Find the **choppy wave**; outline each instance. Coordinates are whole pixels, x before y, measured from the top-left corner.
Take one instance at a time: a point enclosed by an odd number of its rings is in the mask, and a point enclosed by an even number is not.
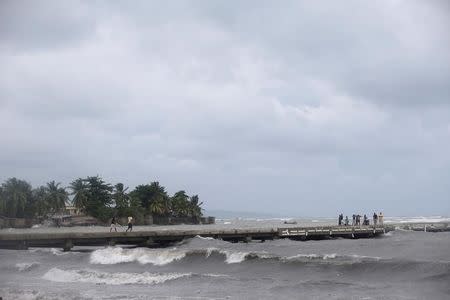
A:
[[[46,297],[49,295],[46,295],[38,290],[31,290],[22,288],[18,289],[4,288],[0,288],[0,294],[3,299],[14,300],[34,300],[51,299],[55,299],[55,297]]]
[[[57,268],[52,268],[42,276],[45,279],[54,282],[61,282],[66,283],[77,282],[97,284],[115,285],[138,284],[160,284],[168,281],[191,276],[191,273],[166,273],[162,274],[145,272],[143,273],[111,273],[88,270],[64,270]]]
[[[158,266],[165,265],[177,261],[179,261],[187,257],[198,256],[204,257],[206,259],[213,255],[224,256],[224,263],[231,264],[240,263],[248,259],[260,258],[261,259],[271,258],[273,257],[265,253],[239,252],[240,251],[223,250],[215,248],[210,248],[198,250],[166,249],[151,249],[145,248],[125,249],[118,247],[108,247],[108,248],[97,250],[91,253],[90,260],[90,264],[114,264],[136,262],[143,264],[152,264]]]
[[[246,259],[249,254],[250,253],[244,252],[236,252],[223,251],[219,252],[225,254],[226,258],[225,262],[229,264],[238,263],[240,263],[246,260]]]
[[[28,271],[37,267],[41,264],[37,262],[30,262],[28,263],[18,263],[14,266],[21,272]]]
[[[291,256],[279,256],[265,252],[250,252],[236,251],[224,249],[212,248],[192,250],[175,248],[171,249],[151,249],[145,248],[125,249],[118,247],[108,247],[108,248],[97,250],[91,253],[90,260],[90,264],[115,264],[136,262],[142,264],[152,264],[158,266],[169,264],[190,257],[199,257],[205,259],[218,259],[227,264],[238,264],[246,261],[257,260],[276,260],[284,263],[295,262],[326,261],[338,260],[342,262],[380,261],[382,257],[376,257],[356,255],[339,255],[335,253],[321,254],[316,254],[312,253],[308,254],[301,253]]]
[[[186,256],[186,252],[173,249],[149,249],[145,248],[125,249],[118,247],[108,247],[108,248],[97,250],[92,253],[90,257],[90,264],[114,264],[130,262],[138,262],[142,264],[164,265],[183,258]]]
[[[50,253],[54,255],[60,256],[65,255],[67,255],[75,252],[64,252],[61,250],[54,248],[34,248],[29,250],[27,250],[33,253]]]

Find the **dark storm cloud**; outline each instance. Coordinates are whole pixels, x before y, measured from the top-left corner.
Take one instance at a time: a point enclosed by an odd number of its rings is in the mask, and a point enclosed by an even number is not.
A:
[[[449,20],[445,2],[402,1],[363,3],[356,1],[330,3],[251,1],[239,4],[221,1],[149,2],[69,2],[51,1],[31,2],[3,1],[0,10],[0,120],[2,145],[0,179],[11,176],[24,177],[36,185],[55,178],[67,183],[75,177],[99,174],[114,182],[120,181],[133,185],[159,179],[172,192],[179,188],[199,194],[211,209],[274,211],[287,214],[314,215],[331,215],[340,210],[386,210],[391,214],[450,213],[448,180],[450,172]],[[324,204],[319,207],[309,205],[318,201]]]

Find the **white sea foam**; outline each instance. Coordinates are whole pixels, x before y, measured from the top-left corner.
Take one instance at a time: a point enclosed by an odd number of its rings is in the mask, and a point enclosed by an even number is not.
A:
[[[108,247],[106,248],[97,250],[91,253],[90,260],[90,264],[114,264],[130,262],[138,262],[142,264],[151,264],[161,266],[183,258],[186,256],[186,251],[174,249],[149,249],[145,248],[125,249],[118,247]]]
[[[331,254],[327,254],[323,255],[323,259],[325,260],[329,259],[333,259],[336,258],[337,254],[335,253]]]
[[[426,217],[424,216],[421,216],[417,217],[389,217],[385,219],[384,223],[429,223],[446,222],[450,222],[450,218],[441,216],[430,216]]]
[[[286,256],[285,260],[295,260],[301,258],[314,259],[319,257],[319,255],[315,254],[298,254],[293,256],[287,257]]]
[[[317,254],[299,254],[292,256],[284,258],[284,260],[291,261],[289,260],[305,259],[303,258],[310,259],[324,259],[322,260],[334,259],[339,256],[335,253],[331,253],[333,254],[325,254],[321,255]]]
[[[263,259],[269,259],[276,258],[276,256],[272,254],[266,253],[258,253],[256,254],[255,254],[258,258]]]
[[[29,250],[29,251],[35,253],[50,253],[54,255],[60,256],[62,255],[66,255],[74,252],[64,252],[61,250],[54,248],[34,248]]]
[[[360,261],[361,260],[375,260],[377,261],[381,259],[381,257],[366,256],[353,254],[351,255],[339,255],[335,253],[331,253],[333,254],[325,254],[321,255],[317,254],[299,254],[285,258],[284,260],[290,261],[291,260],[295,260],[304,258],[309,259],[318,259],[327,260],[339,258],[340,259],[347,259]]]
[[[214,238],[212,237],[203,237],[198,235],[194,237],[202,240],[214,240]]]
[[[216,278],[228,278],[232,276],[225,274],[223,274],[207,273],[206,274],[202,274],[202,276]]]
[[[225,262],[228,264],[232,264],[239,263],[243,262],[246,258],[247,254],[248,255],[250,254],[247,252],[235,252],[224,250],[220,250],[220,253],[224,254],[226,257],[226,258]]]
[[[62,270],[58,268],[52,268],[43,275],[43,279],[55,282],[63,282],[67,283],[74,282],[79,282],[97,284],[115,285],[138,284],[159,284],[167,281],[191,276],[191,273],[166,273],[162,274],[145,272],[143,273],[111,273],[88,270]]]
[[[378,261],[381,260],[381,257],[368,256],[360,255],[353,254],[352,256],[351,254],[351,257],[359,260],[369,259],[370,260],[374,260]]]
[[[207,248],[206,250],[206,254],[205,255],[207,259],[213,252],[218,251],[218,249],[216,248]]]
[[[26,271],[28,271],[37,267],[41,264],[37,262],[30,262],[28,263],[18,263],[15,265],[17,269],[21,272]]]

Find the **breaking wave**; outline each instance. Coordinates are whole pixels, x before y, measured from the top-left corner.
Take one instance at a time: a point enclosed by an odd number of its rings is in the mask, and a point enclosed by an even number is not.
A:
[[[218,259],[227,264],[238,264],[246,261],[261,260],[273,260],[285,263],[294,262],[327,261],[337,260],[343,262],[380,261],[381,257],[375,257],[355,255],[339,255],[335,253],[327,254],[299,254],[287,257],[279,256],[264,252],[246,252],[212,248],[198,250],[176,249],[178,248],[168,249],[151,249],[145,248],[125,249],[118,247],[108,247],[108,248],[97,250],[91,253],[90,260],[90,264],[102,264],[106,265],[136,262],[142,264],[152,264],[157,266],[161,266],[193,257],[205,259]]]
[[[218,251],[221,253],[225,255],[226,257],[225,262],[229,264],[238,263],[240,263],[246,260],[247,256],[251,253],[243,252],[234,252],[222,251]]]
[[[161,266],[183,258],[186,256],[186,252],[180,251],[173,249],[165,250],[141,248],[129,249],[125,249],[118,247],[108,247],[108,248],[97,250],[92,253],[90,257],[90,264],[114,264],[130,262],[138,262],[142,264],[151,264]]]
[[[145,272],[143,273],[111,273],[88,270],[64,270],[57,268],[52,268],[42,276],[45,279],[54,282],[59,282],[68,283],[77,282],[97,284],[116,285],[139,284],[160,284],[168,281],[191,276],[191,273],[166,273],[162,274]]]
[[[50,253],[54,255],[60,256],[65,255],[67,255],[71,253],[76,253],[74,252],[64,252],[61,250],[54,248],[34,248],[29,250],[27,250],[33,253]]]
[[[31,262],[29,263],[18,263],[14,266],[21,272],[28,271],[33,269],[39,266],[41,264],[37,262]]]

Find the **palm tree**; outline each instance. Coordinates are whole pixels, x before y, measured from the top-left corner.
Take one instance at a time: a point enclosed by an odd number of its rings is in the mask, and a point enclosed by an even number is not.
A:
[[[155,181],[156,182],[151,182],[149,188],[150,192],[149,205],[149,210],[151,214],[155,214],[160,215],[168,214],[170,211],[170,199],[166,191],[165,192],[165,187],[160,185],[159,182]]]
[[[68,200],[68,194],[65,189],[65,188],[60,187],[60,183],[55,183],[55,181],[50,181],[52,182],[47,183],[46,188],[47,193],[46,196],[46,201],[53,212],[57,212],[60,211],[65,208],[66,204]]]
[[[195,195],[191,197],[189,202],[190,214],[193,217],[197,218],[202,216],[202,210],[201,205],[204,203],[202,202],[199,203],[199,199],[198,195]]]
[[[6,198],[3,194],[3,189],[1,185],[0,187],[0,215],[3,215],[4,213],[5,208],[6,210]]]
[[[162,215],[166,213],[166,206],[162,197],[151,202],[149,208],[151,214],[160,215]]]
[[[33,215],[32,194],[32,189],[30,184],[25,181],[14,178],[9,178],[6,182],[2,184],[2,214],[12,218],[19,217],[29,216]]]
[[[87,202],[87,186],[85,182],[82,178],[78,178],[71,183],[69,187],[72,191],[71,195],[75,195],[72,201],[74,206],[82,210],[83,211],[85,211],[86,206]]]
[[[182,217],[189,216],[190,212],[189,205],[189,200],[188,202],[189,197],[184,190],[183,190],[176,192],[172,198],[172,209],[175,216]]]
[[[36,211],[37,216],[44,216],[49,212],[50,212],[51,208],[50,208],[46,198],[48,193],[46,187],[44,186],[40,186],[40,187],[33,190],[33,196],[35,208],[35,213]]]
[[[128,210],[132,204],[130,200],[130,196],[125,192],[129,189],[128,188],[127,186],[126,189],[122,183],[117,183],[114,187],[114,191],[112,195],[112,198],[114,202],[116,211],[119,216],[124,216],[129,215]]]
[[[128,187],[124,188],[124,185],[121,183],[117,183],[114,187],[114,192],[112,196],[116,206],[116,208],[125,208],[129,207],[130,203],[129,202],[130,198],[128,194],[126,192],[128,189]]]
[[[105,182],[99,175],[95,176],[89,176],[84,179],[79,178],[71,183],[70,187],[74,196],[73,202],[75,206],[81,209],[82,211],[91,216],[103,220],[107,220],[112,216],[113,210],[111,206],[113,201],[112,196],[113,188],[110,184]]]

